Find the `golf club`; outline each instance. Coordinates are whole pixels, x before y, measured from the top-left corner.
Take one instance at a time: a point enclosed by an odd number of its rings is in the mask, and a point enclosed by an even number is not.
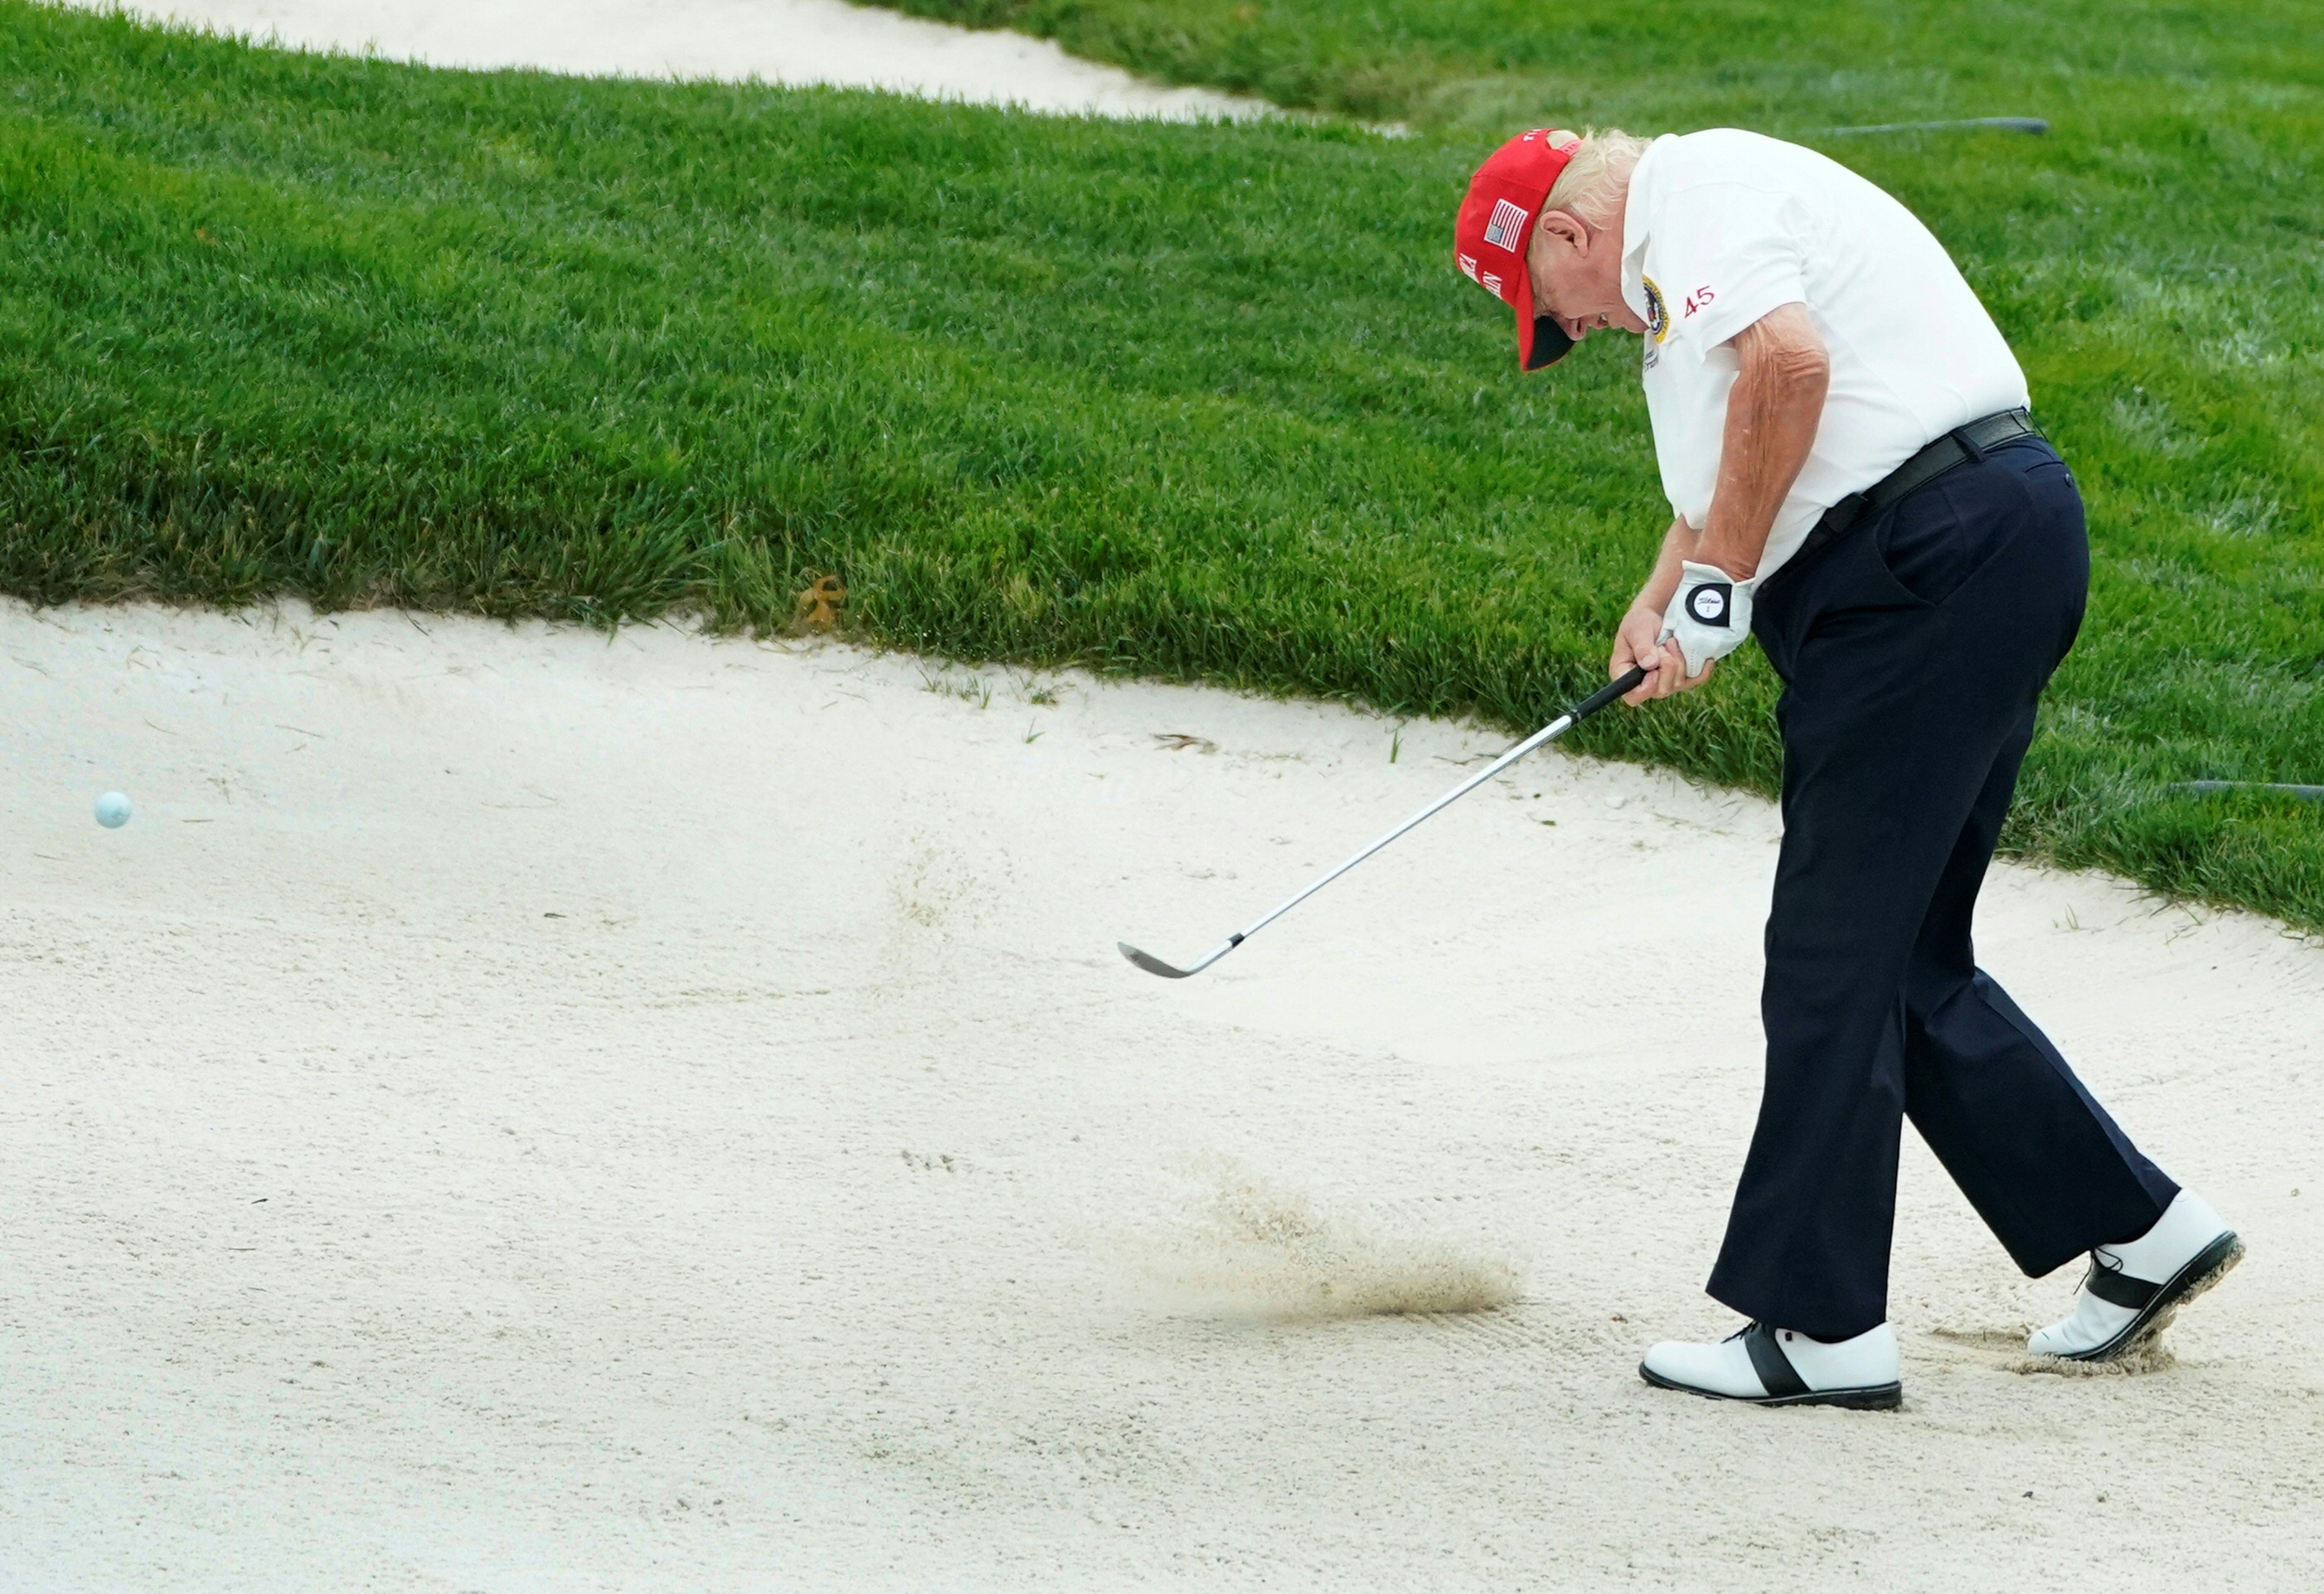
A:
[[[1185,969],[1173,966],[1126,943],[1117,943],[1120,954],[1139,969],[1163,978],[1182,979],[1203,972],[1260,929],[1374,853],[1532,751],[1553,740],[1645,682],[1647,671],[1635,667],[1496,759],[1489,766],[1465,780],[1254,921],[1229,936]]]

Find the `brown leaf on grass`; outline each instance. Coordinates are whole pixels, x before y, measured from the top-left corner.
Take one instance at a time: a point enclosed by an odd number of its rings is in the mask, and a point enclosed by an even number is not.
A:
[[[837,577],[827,576],[817,578],[798,596],[797,622],[802,628],[814,631],[830,631],[835,628],[840,619],[840,611],[846,602],[846,591]]]

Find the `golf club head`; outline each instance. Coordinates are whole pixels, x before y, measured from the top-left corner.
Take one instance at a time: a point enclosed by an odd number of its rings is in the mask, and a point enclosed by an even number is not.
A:
[[[1167,979],[1181,979],[1188,977],[1194,971],[1177,969],[1127,944],[1117,942],[1118,949],[1132,964],[1148,972]]]

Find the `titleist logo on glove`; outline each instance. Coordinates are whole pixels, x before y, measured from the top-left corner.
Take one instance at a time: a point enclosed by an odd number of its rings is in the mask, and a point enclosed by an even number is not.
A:
[[[1683,563],[1682,581],[1666,613],[1657,643],[1675,643],[1683,659],[1688,679],[1700,676],[1711,662],[1733,651],[1749,632],[1754,580],[1738,581],[1719,567],[1691,561]]]

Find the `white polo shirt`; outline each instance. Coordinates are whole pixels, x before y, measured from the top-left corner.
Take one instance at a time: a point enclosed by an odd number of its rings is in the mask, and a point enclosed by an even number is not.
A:
[[[1994,323],[1936,239],[1898,200],[1819,152],[1747,132],[1718,130],[1656,139],[1634,169],[1624,226],[1622,292],[1646,324],[1643,377],[1663,484],[1674,511],[1699,530],[1704,526],[1718,478],[1729,393],[1739,369],[1730,338],[1784,303],[1803,302],[1829,352],[1830,384],[1813,448],[1776,519],[1757,573],[1767,576],[1789,558],[1828,506],[1877,482],[1938,436],[1973,419],[2029,403],[2024,374]]]

